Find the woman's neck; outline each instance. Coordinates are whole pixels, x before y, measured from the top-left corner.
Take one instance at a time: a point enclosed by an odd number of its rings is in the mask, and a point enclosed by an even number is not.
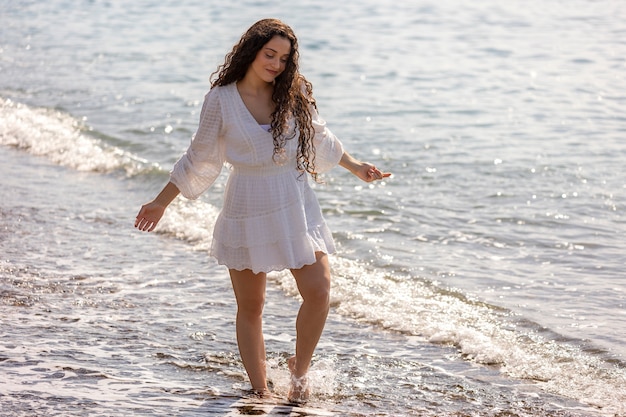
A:
[[[273,92],[274,85],[273,83],[269,83],[259,78],[255,78],[249,74],[246,74],[243,79],[237,82],[237,86],[240,93],[244,93],[251,96],[265,96],[269,94],[271,96]]]

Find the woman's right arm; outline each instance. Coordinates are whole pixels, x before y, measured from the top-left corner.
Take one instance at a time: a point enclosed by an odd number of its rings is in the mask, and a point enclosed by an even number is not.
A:
[[[154,200],[142,206],[136,218],[135,226],[138,230],[152,232],[162,217],[166,209],[173,200],[177,197],[180,192],[177,186],[173,182],[168,182],[167,184]]]
[[[154,200],[142,206],[136,218],[135,227],[140,230],[149,232],[154,230],[170,203],[180,194],[191,199],[195,199],[213,183],[220,173],[224,162],[224,151],[220,139],[220,134],[222,127],[222,114],[217,89],[212,89],[206,94],[202,109],[198,128],[192,139],[190,146],[177,162],[170,173],[170,181]]]

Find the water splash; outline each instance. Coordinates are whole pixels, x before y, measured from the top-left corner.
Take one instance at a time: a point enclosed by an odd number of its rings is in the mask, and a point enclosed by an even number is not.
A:
[[[373,324],[388,330],[421,337],[431,343],[454,346],[465,359],[479,364],[498,367],[503,374],[522,380],[528,380],[540,386],[548,392],[581,401],[610,413],[623,413],[626,399],[626,369],[608,364],[600,358],[586,353],[576,346],[544,338],[535,328],[517,322],[510,312],[484,303],[468,299],[463,294],[441,288],[428,282],[408,277],[391,276],[355,261],[333,256],[330,261],[333,271],[333,282],[332,303],[337,311],[365,323]],[[279,273],[272,277],[283,290],[294,297],[298,294],[294,281],[288,273]]]

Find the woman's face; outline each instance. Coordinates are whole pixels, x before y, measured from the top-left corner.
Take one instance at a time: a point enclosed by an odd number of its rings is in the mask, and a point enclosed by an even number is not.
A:
[[[275,79],[284,71],[291,51],[291,42],[286,38],[276,35],[260,49],[250,67],[248,73],[252,72],[255,76],[268,83],[273,83]]]

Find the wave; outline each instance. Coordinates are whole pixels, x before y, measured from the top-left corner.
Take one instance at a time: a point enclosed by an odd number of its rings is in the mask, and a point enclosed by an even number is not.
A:
[[[82,122],[67,114],[57,110],[42,108],[35,108],[0,97],[0,145],[13,147],[24,150],[34,155],[46,157],[54,163],[81,171],[104,173],[110,173],[116,171],[123,171],[128,176],[132,176],[148,171],[161,171],[160,167],[123,150],[118,147],[109,145],[98,139],[86,133],[86,128]]]
[[[333,274],[333,308],[342,315],[391,331],[418,336],[431,343],[454,346],[464,358],[482,365],[498,367],[502,373],[513,378],[532,381],[549,392],[578,400],[599,408],[610,415],[624,415],[626,400],[626,371],[621,363],[610,363],[599,356],[584,351],[577,342],[569,343],[514,315],[508,310],[468,298],[462,293],[445,289],[420,277],[406,276],[377,268],[364,261],[351,260],[339,254],[330,258]],[[34,155],[43,156],[60,165],[81,171],[104,173],[123,171],[128,176],[157,171],[162,172],[162,168],[90,135],[80,121],[60,111],[29,106],[0,98],[0,144],[25,150]],[[178,199],[170,206],[157,231],[187,242],[196,250],[208,250],[211,243],[211,232],[218,213],[217,207],[200,200]],[[274,273],[268,277],[288,295],[298,297],[298,292],[290,273]]]
[[[509,310],[469,298],[460,292],[443,288],[429,281],[411,276],[402,276],[379,269],[363,262],[349,259],[338,254],[331,257],[333,280],[332,305],[335,311],[347,317],[391,331],[420,337],[429,343],[454,346],[465,359],[485,366],[496,367],[507,376],[537,384],[548,392],[574,399],[598,408],[610,415],[623,415],[626,402],[626,371],[621,363],[609,363],[599,355],[584,351],[580,341],[569,341],[515,315]],[[189,242],[195,250],[208,250],[211,242],[211,231],[218,213],[217,207],[198,200],[193,201],[178,199],[171,206],[159,227],[160,232]],[[299,297],[295,281],[288,272],[271,273],[267,278],[290,296]]]
[[[568,397],[599,408],[611,415],[624,415],[626,401],[626,371],[622,364],[611,364],[596,355],[584,352],[579,346],[560,341],[557,335],[541,335],[539,326],[525,322],[505,309],[467,298],[464,294],[442,288],[430,282],[408,276],[402,277],[373,268],[361,262],[336,256],[331,259],[333,274],[333,306],[338,312],[362,322],[375,325],[388,330],[421,337],[431,343],[455,346],[465,359],[484,365],[498,367],[502,373],[511,377],[536,383],[548,392]],[[273,280],[289,294],[297,297],[297,288],[289,274],[279,274]]]

